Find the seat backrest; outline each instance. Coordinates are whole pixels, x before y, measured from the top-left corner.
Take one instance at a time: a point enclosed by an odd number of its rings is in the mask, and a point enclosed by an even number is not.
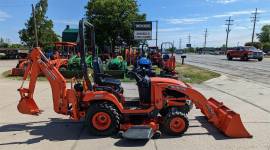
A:
[[[93,60],[93,68],[94,74],[98,74],[96,73],[103,74],[104,73],[102,60],[98,57],[95,57]]]
[[[151,82],[149,77],[145,76],[143,80],[144,81],[142,81],[139,83],[137,83],[138,88],[139,92],[140,101],[143,103],[150,104],[151,102]]]

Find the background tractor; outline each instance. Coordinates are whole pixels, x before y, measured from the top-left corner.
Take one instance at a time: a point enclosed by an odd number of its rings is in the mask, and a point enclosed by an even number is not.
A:
[[[171,78],[178,79],[178,77],[177,73],[175,69],[176,69],[176,60],[174,55],[175,49],[173,43],[169,42],[164,42],[161,44],[162,58],[162,62],[160,74],[161,77],[167,77]],[[165,47],[165,45],[167,45],[170,47]]]
[[[110,75],[116,78],[122,78],[122,79],[124,78],[128,68],[127,66],[127,62],[126,62],[121,54],[121,50],[119,48],[118,52],[115,53],[117,54],[112,56],[114,57],[109,60],[108,61],[106,65],[105,72],[105,73]]]
[[[78,43],[66,42],[54,42],[53,45],[52,49],[47,50],[45,54],[45,56],[47,56],[52,64],[58,69],[62,68],[67,66],[68,62],[68,58],[69,58],[74,54],[77,44]],[[15,68],[12,68],[11,75],[14,76],[23,76],[24,73],[29,62],[28,63],[27,59],[19,59],[18,63]]]

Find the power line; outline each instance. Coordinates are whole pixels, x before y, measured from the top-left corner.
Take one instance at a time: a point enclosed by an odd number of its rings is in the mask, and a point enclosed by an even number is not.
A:
[[[232,22],[235,21],[231,19],[231,15],[228,20],[225,20],[226,22],[225,26],[226,24],[227,26],[226,33],[227,33],[226,37],[226,41],[225,50],[227,51],[228,46],[228,42],[229,34],[231,31],[231,30],[230,26],[233,25]]]
[[[258,16],[257,18],[258,12],[257,7],[254,13],[251,14],[255,16],[251,17],[252,20],[251,21],[253,22],[253,26],[252,39],[252,45],[254,43],[254,39],[255,33],[256,24],[258,21]]]

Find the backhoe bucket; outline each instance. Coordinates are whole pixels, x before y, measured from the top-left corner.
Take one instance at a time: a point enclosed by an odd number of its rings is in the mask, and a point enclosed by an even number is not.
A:
[[[18,111],[23,114],[36,115],[37,115],[41,112],[35,102],[32,98],[22,98],[19,102],[19,104],[17,106]]]
[[[212,98],[209,98],[207,102],[213,109],[217,116],[217,119],[212,121],[215,126],[223,132],[226,136],[236,138],[251,138],[252,136],[246,129],[243,124],[242,122],[239,114],[233,111],[227,107],[223,105],[223,103],[216,100]]]

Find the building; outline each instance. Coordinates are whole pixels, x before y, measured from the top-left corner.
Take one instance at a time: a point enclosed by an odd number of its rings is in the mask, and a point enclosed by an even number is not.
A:
[[[70,27],[68,24],[65,29],[62,33],[62,42],[77,42],[77,40],[79,29],[74,28],[70,28]]]

